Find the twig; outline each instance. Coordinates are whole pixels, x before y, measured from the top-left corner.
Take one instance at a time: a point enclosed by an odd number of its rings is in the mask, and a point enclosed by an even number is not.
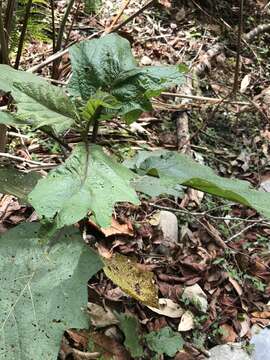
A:
[[[59,51],[52,55],[42,62],[28,69],[27,72],[35,72],[54,61],[58,59],[69,52],[69,47],[76,43],[78,41],[73,41],[75,42],[70,43],[68,48],[67,48],[63,50]],[[152,0],[147,3],[147,4],[137,11],[127,19],[115,27],[112,31],[117,31],[131,21],[140,14],[144,11],[151,6],[156,3],[156,0]],[[88,40],[102,34],[105,31],[103,30],[97,32],[92,34],[85,39],[83,40]]]
[[[247,42],[251,42],[254,38],[262,33],[269,32],[270,30],[270,25],[269,23],[267,24],[263,24],[256,27],[247,33],[243,35],[243,37]]]
[[[254,227],[258,224],[257,223],[254,223],[250,224],[240,231],[232,236],[224,242],[226,243],[230,242],[236,238],[241,235],[249,229]]]
[[[202,101],[216,104],[221,102],[223,103],[227,103],[233,105],[235,105],[246,106],[251,104],[248,102],[234,101],[228,100],[230,99],[215,98],[199,96],[182,94],[176,93],[164,92],[163,91],[161,95],[165,96],[169,96],[182,98],[191,99],[199,101]]]
[[[124,4],[117,15],[113,20],[111,24],[108,28],[109,29],[105,29],[106,34],[107,33],[110,33],[119,20],[123,14],[125,10],[128,6],[131,0],[126,0]]]
[[[49,166],[55,166],[55,164],[53,163],[45,163],[37,161],[25,159],[25,158],[20,157],[6,153],[0,152],[0,157],[7,158],[17,161],[23,162],[35,165],[39,165],[44,166],[44,165]]]
[[[27,72],[31,72],[32,73],[37,71],[47,65],[56,60],[60,58],[69,52],[69,48],[71,46],[77,42],[78,41],[72,41],[74,42],[70,43],[68,48],[65,49],[57,52],[54,54],[48,57],[47,59],[40,63],[26,70]],[[99,31],[99,32],[94,33],[87,37],[85,40],[88,39],[88,40],[102,34],[103,31]]]
[[[235,96],[238,89],[239,78],[240,66],[240,59],[241,43],[243,27],[243,16],[244,0],[239,0],[240,5],[239,18],[238,34],[237,41],[237,51],[235,68],[234,81],[232,93],[233,96]]]
[[[5,22],[6,40],[7,44],[9,44],[9,39],[11,31],[13,19],[13,13],[15,8],[16,0],[8,0],[7,6],[6,7],[5,18]]]
[[[71,32],[74,26],[74,23],[77,18],[79,11],[81,3],[81,0],[78,0],[77,6],[73,17],[72,18],[72,19],[68,32],[66,36],[65,45],[64,43],[64,47],[65,49],[68,45],[69,40]]]
[[[33,0],[28,0],[28,2],[26,6],[25,14],[23,22],[23,24],[20,36],[18,47],[15,63],[14,68],[17,69],[19,68],[19,65],[24,43],[27,27],[31,9]]]
[[[157,0],[150,0],[150,1],[143,6],[143,7],[138,10],[128,18],[124,21],[111,30],[111,32],[113,32],[117,31],[134,19],[136,17],[142,13],[151,6],[156,4]]]

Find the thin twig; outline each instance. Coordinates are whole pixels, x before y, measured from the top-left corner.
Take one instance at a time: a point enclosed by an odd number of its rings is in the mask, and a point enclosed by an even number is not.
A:
[[[59,51],[52,55],[42,62],[28,69],[27,72],[31,72],[31,73],[35,72],[54,61],[60,58],[64,55],[68,53],[69,49],[69,47],[76,43],[77,43],[77,41],[73,41],[75,42],[70,43],[68,48],[67,48],[63,50]],[[115,27],[112,31],[117,31],[126,25],[145,10],[156,3],[156,0],[151,0],[127,19]],[[105,30],[101,30],[97,32],[92,34],[85,39],[83,40],[88,40],[98,36],[102,34]]]
[[[216,104],[221,102],[223,103],[227,103],[233,105],[235,105],[246,106],[251,104],[247,102],[236,101],[232,101],[228,99],[216,98],[206,97],[200,96],[190,95],[175,93],[166,92],[162,92],[161,96],[162,95],[165,96],[169,96],[182,98],[191,99],[199,101],[202,101]]]
[[[20,60],[22,52],[25,39],[26,32],[29,18],[33,0],[28,0],[28,2],[26,6],[25,14],[23,22],[23,24],[20,36],[18,47],[16,58],[14,68],[17,69],[19,68]]]
[[[17,161],[23,162],[35,165],[39,165],[44,166],[44,165],[49,166],[55,166],[55,164],[53,163],[45,163],[37,161],[25,159],[25,158],[20,157],[6,153],[0,152],[0,157],[7,158]]]
[[[234,82],[233,86],[232,95],[235,96],[237,92],[238,88],[240,67],[240,59],[241,45],[243,26],[243,16],[244,0],[239,0],[240,9],[239,14],[239,24],[238,28],[237,45],[237,49],[236,60],[234,78]]]
[[[69,40],[71,32],[74,26],[75,21],[77,18],[79,11],[81,3],[81,0],[78,0],[77,6],[74,14],[72,18],[72,19],[68,32],[66,36],[65,45],[64,43],[64,47],[65,49],[68,45]]]
[[[119,19],[120,19],[123,14],[125,10],[128,6],[131,0],[126,0],[124,4],[117,15],[116,16],[113,20],[111,24],[108,28],[109,29],[105,29],[106,34],[107,33],[110,33],[117,23]]]

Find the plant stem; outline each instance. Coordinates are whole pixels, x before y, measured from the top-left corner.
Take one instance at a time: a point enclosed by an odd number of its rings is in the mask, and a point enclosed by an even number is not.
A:
[[[4,26],[3,16],[2,1],[3,0],[0,0],[0,36],[1,56],[0,63],[9,64],[8,51],[8,46],[6,37],[5,33],[6,34]]]
[[[238,88],[239,79],[240,65],[240,55],[241,45],[241,41],[243,26],[243,16],[244,0],[239,0],[240,5],[239,16],[238,36],[237,39],[237,51],[235,68],[234,81],[232,93],[233,96],[235,96],[237,92]]]
[[[14,68],[17,69],[18,69],[23,48],[23,44],[24,44],[27,27],[31,9],[32,4],[33,0],[28,0],[28,2],[26,8],[25,13],[22,30],[21,31],[19,42],[17,53]]]
[[[53,48],[53,53],[57,52],[56,51],[56,44],[55,40],[56,42],[55,29],[55,22],[54,5],[54,0],[50,0],[51,11],[52,23],[52,32]]]
[[[77,18],[79,12],[81,1],[82,0],[78,0],[77,6],[73,17],[72,20],[71,24],[68,31],[68,34],[67,34],[64,46],[64,48],[68,46],[68,44],[70,36],[74,23]]]
[[[67,21],[75,0],[70,0],[68,4],[65,12],[61,22],[57,38],[56,43],[55,52],[59,51],[61,48],[64,32]],[[52,79],[58,77],[58,74],[57,74],[60,62],[59,60],[58,60],[53,63]]]
[[[9,41],[12,26],[12,22],[14,10],[15,8],[16,0],[8,0],[8,1],[5,14],[5,21],[6,39],[8,45]]]
[[[0,63],[9,64],[8,51],[7,39],[6,39],[4,26],[2,8],[2,0],[0,0],[0,44],[1,48],[0,59]],[[0,152],[4,152],[5,151],[6,139],[6,135],[7,129],[5,125],[0,125]]]

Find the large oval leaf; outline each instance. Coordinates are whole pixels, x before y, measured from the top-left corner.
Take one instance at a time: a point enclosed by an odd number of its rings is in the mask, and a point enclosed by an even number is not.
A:
[[[0,112],[0,123],[14,125],[18,126],[28,124],[34,128],[39,128],[45,126],[49,126],[56,132],[60,133],[70,128],[76,117],[76,111],[74,105],[61,88],[51,85],[45,80],[33,74],[16,70],[6,65],[0,65],[0,89],[6,92],[10,92],[16,103],[17,111],[16,113],[9,113],[9,119],[4,112]]]
[[[50,247],[43,245],[39,235],[40,225],[36,223],[25,223],[5,233],[0,239],[0,280],[1,284],[0,291],[0,358],[7,360],[19,359],[24,360],[35,360],[39,359],[50,360],[56,359],[64,329],[73,328],[83,328],[88,327],[88,320],[86,314],[81,309],[87,305],[87,281],[98,271],[102,268],[102,264],[98,256],[84,244],[78,232],[74,228],[63,231],[54,241]]]
[[[122,115],[129,122],[133,121],[144,111],[151,111],[150,97],[159,95],[163,90],[174,85],[183,83],[184,77],[179,66],[160,66],[138,67],[133,56],[129,42],[125,39],[116,34],[109,34],[99,39],[87,40],[79,43],[71,47],[70,52],[73,74],[69,87],[69,91],[73,96],[80,97],[86,101],[90,97],[99,89],[109,93],[115,97],[121,104],[120,110],[112,112],[112,115]]]
[[[51,220],[57,215],[57,224],[58,228],[75,223],[80,220],[91,210],[94,214],[97,221],[101,227],[108,227],[111,222],[111,216],[113,207],[116,202],[127,201],[136,204],[140,204],[136,193],[129,183],[134,174],[124,166],[113,161],[109,156],[105,154],[100,146],[94,145],[88,148],[83,144],[79,144],[64,164],[51,172],[48,177],[39,181],[36,187],[29,196],[29,200],[37,212],[39,216]]]
[[[207,166],[201,165],[185,155],[170,151],[163,150],[151,152],[142,151],[131,161],[125,162],[129,167],[135,170],[140,174],[145,174],[154,176],[160,178],[161,182],[165,183],[168,181],[177,181],[179,184],[191,187],[207,193],[215,195],[253,208],[270,219],[270,209],[269,205],[270,199],[270,194],[265,192],[254,190],[248,182],[235,179],[224,178],[216,175],[212,169]]]

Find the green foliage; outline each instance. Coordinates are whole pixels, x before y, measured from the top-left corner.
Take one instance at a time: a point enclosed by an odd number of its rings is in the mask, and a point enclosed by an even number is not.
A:
[[[150,153],[145,151],[138,154],[133,161],[129,161],[128,165],[140,174],[150,175],[159,178],[165,182],[171,180],[175,180],[179,184],[191,187],[207,193],[215,195],[253,208],[266,217],[270,217],[270,210],[268,203],[270,200],[270,194],[252,189],[249,183],[241,180],[223,178],[215,174],[209,167],[201,165],[185,155],[170,151],[163,150]]]
[[[120,164],[116,163],[107,155],[103,152],[101,147],[94,145],[87,149],[85,144],[79,144],[65,163],[61,166],[51,172],[48,177],[39,181],[33,192],[29,196],[29,200],[40,216],[52,221],[55,216],[58,228],[75,223],[83,218],[89,210],[92,210],[98,223],[104,228],[110,225],[112,210],[116,201],[129,201],[135,204],[140,204],[134,189],[128,184],[133,176],[132,172]]]
[[[16,113],[10,113],[10,124],[19,126],[27,124],[31,126],[35,129],[45,126],[49,126],[56,132],[62,132],[70,128],[76,119],[76,110],[73,104],[61,88],[51,85],[43,79],[27,72],[17,71],[6,65],[0,65],[0,90],[7,92],[10,92],[16,103],[17,111]],[[0,123],[7,123],[6,114],[1,112],[0,115]],[[11,115],[15,119],[11,120]]]
[[[73,74],[69,87],[70,94],[85,101],[91,97],[99,90],[106,92],[114,96],[120,104],[120,108],[116,111],[111,111],[111,116],[115,116],[119,115],[129,122],[135,121],[143,111],[150,111],[152,108],[149,98],[158,95],[165,89],[171,86],[182,83],[184,79],[182,73],[177,66],[155,67],[147,67],[143,68],[137,66],[128,41],[116,34],[110,34],[97,40],[88,40],[72,46],[70,52]]]
[[[128,41],[115,34],[109,34],[97,40],[83,41],[70,49],[73,75],[68,88],[70,96],[66,95],[65,89],[53,86],[37,76],[26,72],[17,71],[5,65],[0,65],[0,90],[11,94],[13,100],[4,111],[0,111],[0,124],[15,126],[29,125],[33,128],[56,133],[62,133],[70,128],[80,133],[83,141],[74,148],[64,164],[51,171],[47,177],[38,181],[39,175],[25,174],[17,176],[15,170],[0,168],[1,185],[0,192],[13,194],[30,202],[45,225],[26,223],[4,234],[0,241],[1,293],[0,299],[2,327],[0,342],[0,356],[8,360],[19,358],[23,360],[55,359],[63,330],[69,327],[83,327],[88,324],[80,309],[87,301],[86,284],[88,279],[103,266],[96,254],[85,247],[75,228],[65,229],[65,225],[72,225],[84,218],[91,210],[99,226],[106,227],[110,224],[114,204],[123,201],[140,204],[135,189],[152,197],[166,192],[176,196],[181,192],[181,184],[252,207],[270,218],[269,202],[270,194],[253,190],[246,182],[218,177],[210,168],[200,165],[189,158],[177,153],[168,151],[142,152],[133,160],[126,163],[132,170],[116,162],[98,146],[89,143],[88,134],[92,128],[93,140],[100,121],[120,115],[127,122],[135,121],[143,111],[151,110],[150,98],[159,95],[165,88],[183,83],[183,69],[177,66],[141,68],[137,66]],[[105,261],[104,273],[133,297],[149,303],[149,294],[151,302],[157,302],[157,290],[152,280],[154,275],[139,270],[136,263],[119,256]],[[157,356],[162,355],[174,356],[183,346],[181,335],[166,327],[157,332],[152,332],[144,337],[149,347]],[[139,331],[135,319],[120,314],[120,326],[125,335],[125,344],[135,358],[142,356],[142,349],[137,336],[131,336]],[[134,283],[133,274],[139,275]]]
[[[140,343],[139,338],[139,325],[137,320],[135,317],[124,314],[118,314],[117,317],[120,322],[120,328],[123,332],[125,336],[124,346],[125,344],[125,346],[129,351],[132,357],[135,358],[143,356],[143,349]]]
[[[49,360],[56,359],[64,329],[72,327],[83,328],[88,326],[87,315],[80,309],[87,306],[87,280],[103,267],[98,256],[84,244],[78,231],[74,228],[65,230],[58,234],[50,245],[42,245],[39,233],[41,229],[40,224],[30,223],[25,223],[5,233],[0,239],[0,262],[1,274],[0,303],[1,310],[0,319],[1,324],[0,343],[0,358],[8,360],[20,359],[25,360],[47,359]]]
[[[154,352],[160,355],[164,354],[173,357],[178,351],[182,350],[184,342],[183,341],[182,337],[179,333],[175,332],[168,326],[166,326],[160,330],[151,332],[145,336],[145,339],[149,348]]]
[[[0,193],[9,194],[13,195],[25,202],[27,201],[27,197],[30,192],[35,186],[40,178],[40,175],[36,173],[30,173],[26,174],[12,168],[0,168]]]

